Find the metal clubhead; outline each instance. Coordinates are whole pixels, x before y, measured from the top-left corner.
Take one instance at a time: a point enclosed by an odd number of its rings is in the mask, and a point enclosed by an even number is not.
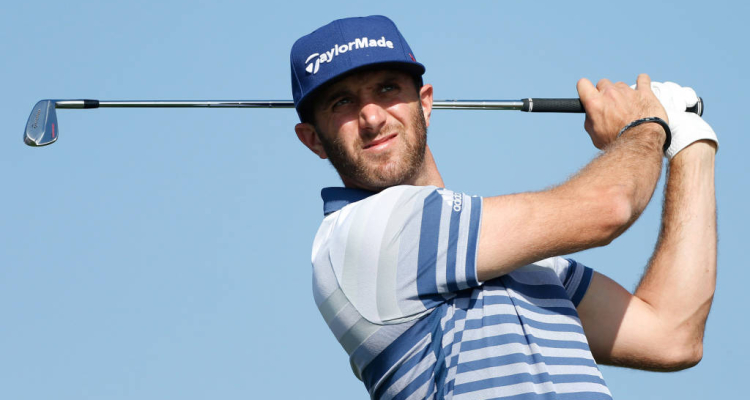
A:
[[[55,100],[41,100],[34,107],[29,117],[26,127],[24,137],[24,141],[27,145],[36,147],[48,145],[54,143],[57,139],[59,135],[59,128],[57,122],[55,104]]]

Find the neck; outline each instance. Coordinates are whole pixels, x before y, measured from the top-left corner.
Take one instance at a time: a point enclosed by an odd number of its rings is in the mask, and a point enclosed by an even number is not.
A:
[[[431,186],[444,187],[444,182],[439,172],[434,158],[429,146],[426,146],[425,155],[422,170],[409,184],[417,186]]]

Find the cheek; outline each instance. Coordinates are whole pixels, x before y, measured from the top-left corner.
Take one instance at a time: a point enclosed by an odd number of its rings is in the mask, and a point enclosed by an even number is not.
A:
[[[387,109],[390,115],[399,122],[400,125],[404,127],[409,126],[414,119],[415,115],[418,111],[412,107],[412,103],[400,103],[390,107]]]
[[[334,126],[333,132],[337,132],[337,137],[339,142],[343,144],[347,148],[352,148],[356,146],[356,144],[360,142],[359,129],[357,121],[350,121],[346,121],[340,125]]]

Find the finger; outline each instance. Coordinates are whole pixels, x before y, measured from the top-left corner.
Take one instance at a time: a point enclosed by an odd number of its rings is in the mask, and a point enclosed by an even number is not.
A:
[[[685,107],[691,107],[695,105],[698,101],[698,96],[692,88],[688,87],[683,87],[673,82],[665,82],[664,85],[672,90],[675,96],[680,99],[680,107],[684,103]]]
[[[599,91],[601,91],[608,86],[612,85],[612,82],[606,78],[599,80],[596,86]]]
[[[692,88],[688,87],[683,87],[682,89],[686,104],[687,107],[691,107],[697,104],[699,100],[699,98],[696,93]]]
[[[682,87],[673,82],[665,82],[660,85],[662,86],[664,95],[659,97],[660,100],[665,108],[673,111],[677,111],[681,112],[686,110],[686,99],[682,95]],[[658,97],[660,93],[656,93]]]
[[[658,82],[654,82],[652,81],[650,86],[652,91],[656,97],[660,100],[660,102],[665,100],[667,96],[666,94],[669,92],[669,88],[663,83]],[[665,95],[662,95],[663,92]]]
[[[579,96],[584,103],[589,99],[594,98],[599,94],[598,90],[594,86],[591,81],[585,78],[581,78],[577,83],[577,89]]]
[[[637,78],[636,90],[646,90],[651,91],[651,81],[650,77],[646,74],[640,74]]]
[[[685,107],[685,108],[694,106],[698,101],[698,96],[693,88],[687,87],[683,87],[673,82],[664,82],[662,85],[667,89],[668,89],[674,98],[674,102],[679,105],[679,109]],[[653,86],[657,83],[653,83],[651,85]]]

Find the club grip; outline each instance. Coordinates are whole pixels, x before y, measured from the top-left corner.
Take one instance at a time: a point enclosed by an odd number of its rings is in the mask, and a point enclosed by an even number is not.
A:
[[[584,113],[585,111],[579,98],[528,98],[522,100],[523,105],[521,110],[527,112],[542,112],[565,113]],[[704,104],[702,98],[699,98],[699,101],[694,106],[687,108],[687,112],[695,113],[702,117],[704,109]]]
[[[579,98],[527,98],[522,100],[523,104],[522,111],[529,112],[543,112],[566,113],[583,113],[585,111]]]

